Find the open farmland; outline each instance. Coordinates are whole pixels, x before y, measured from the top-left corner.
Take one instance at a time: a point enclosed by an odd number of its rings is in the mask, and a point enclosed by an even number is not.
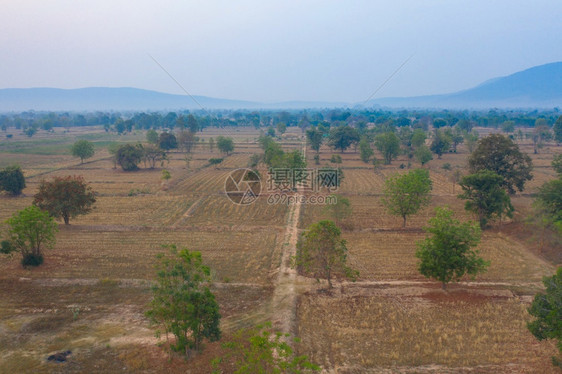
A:
[[[332,293],[322,290],[324,284],[298,275],[287,266],[299,233],[316,221],[333,218],[322,204],[269,204],[266,193],[251,205],[234,205],[224,194],[225,179],[231,171],[248,166],[251,155],[262,152],[257,143],[260,131],[253,128],[204,129],[189,159],[181,151],[172,151],[163,166],[171,173],[171,180],[162,181],[162,165],[127,173],[115,167],[106,146],[112,142],[131,143],[144,140],[144,131],[124,135],[106,134],[100,126],[56,131],[31,140],[20,135],[0,144],[0,167],[19,162],[28,182],[22,197],[0,196],[0,221],[30,205],[42,179],[70,175],[81,175],[99,195],[92,213],[72,219],[70,226],[60,225],[55,248],[45,253],[45,264],[30,270],[21,267],[18,256],[0,261],[0,368],[2,372],[179,372],[210,373],[209,362],[219,349],[219,343],[209,343],[205,352],[188,360],[169,356],[158,344],[144,314],[149,301],[156,254],[163,252],[162,245],[171,244],[201,252],[204,262],[212,268],[214,287],[221,309],[223,335],[228,338],[237,329],[268,321],[303,340],[294,347],[331,373],[398,372],[554,373],[549,358],[556,352],[552,342],[537,342],[526,328],[530,298],[542,288],[541,277],[552,274],[558,264],[537,250],[536,237],[523,237],[519,232],[532,208],[531,194],[555,175],[549,165],[559,147],[552,145],[533,156],[535,179],[529,183],[524,195],[518,193],[513,199],[517,215],[485,232],[479,247],[482,256],[492,262],[488,270],[474,281],[467,278],[443,292],[438,283],[424,278],[417,272],[416,242],[424,238],[423,229],[437,206],[450,206],[460,220],[474,219],[456,196],[461,189],[451,181],[451,171],[442,168],[446,161],[453,169],[465,169],[469,153],[465,146],[427,164],[433,185],[431,205],[409,218],[403,230],[401,218],[389,215],[381,202],[385,178],[407,171],[407,158],[401,155],[389,165],[374,166],[364,163],[352,148],[341,154],[344,179],[337,193],[349,199],[354,212],[340,223],[349,249],[348,264],[361,273],[357,282],[336,282]],[[67,153],[73,140],[90,139],[96,147],[96,155],[82,164]],[[235,151],[228,157],[208,148],[209,139],[222,135],[234,138]],[[300,129],[292,126],[279,142],[285,150],[302,149],[304,136]],[[45,362],[49,354],[70,348],[74,352],[65,367]],[[334,166],[329,160],[335,152],[325,145],[319,150],[320,166]],[[309,167],[314,167],[314,150],[306,153]],[[216,166],[209,164],[209,158],[225,158]],[[526,143],[521,148],[532,154],[532,144]],[[265,183],[266,168],[259,169]]]

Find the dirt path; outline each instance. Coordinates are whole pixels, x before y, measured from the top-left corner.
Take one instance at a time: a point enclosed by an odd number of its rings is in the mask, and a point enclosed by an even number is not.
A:
[[[281,261],[272,301],[272,316],[274,325],[284,333],[293,333],[296,319],[297,291],[296,289],[297,271],[290,266],[291,258],[296,255],[296,247],[299,233],[298,232],[302,200],[297,198],[295,203],[290,206],[286,230],[281,244],[282,248],[282,252]],[[303,143],[303,153],[306,158],[306,147]],[[299,189],[295,194],[300,195]]]

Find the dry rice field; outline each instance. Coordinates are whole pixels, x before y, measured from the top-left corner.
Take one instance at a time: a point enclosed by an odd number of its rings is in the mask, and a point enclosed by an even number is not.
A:
[[[96,126],[37,134],[32,140],[16,133],[10,143],[0,140],[0,168],[17,162],[24,170],[28,182],[23,197],[0,196],[0,223],[30,204],[41,180],[64,175],[82,175],[99,195],[92,213],[73,219],[70,226],[60,225],[55,248],[45,253],[45,264],[32,270],[21,268],[18,256],[0,258],[0,373],[81,373],[85,372],[178,373],[210,373],[209,362],[220,349],[220,343],[208,343],[204,352],[188,360],[167,354],[158,343],[144,315],[150,296],[156,254],[164,251],[161,245],[172,244],[201,252],[205,263],[211,267],[223,319],[221,326],[226,339],[237,329],[277,318],[278,311],[274,301],[284,252],[289,246],[290,224],[296,224],[299,232],[320,219],[333,219],[323,205],[301,205],[300,216],[291,217],[293,210],[285,204],[269,204],[264,195],[249,207],[232,204],[224,193],[225,178],[231,171],[247,166],[251,155],[261,152],[256,142],[260,132],[252,128],[224,129],[205,129],[189,161],[180,151],[171,152],[165,166],[173,178],[163,183],[160,166],[128,173],[114,167],[106,146],[112,142],[135,142],[144,140],[144,132],[116,136]],[[349,150],[341,155],[344,180],[338,193],[349,199],[354,212],[340,223],[349,249],[348,264],[361,272],[357,283],[337,282],[332,293],[323,291],[324,285],[298,275],[293,288],[297,299],[291,332],[302,340],[295,348],[323,367],[325,373],[555,373],[549,359],[556,351],[551,341],[538,342],[526,329],[528,306],[534,294],[542,289],[541,277],[552,274],[558,264],[541,253],[536,235],[524,236],[518,234],[532,210],[532,194],[555,174],[549,166],[554,154],[562,152],[553,143],[534,156],[529,142],[520,146],[533,157],[535,178],[512,200],[517,210],[515,217],[485,232],[479,247],[482,256],[492,262],[488,271],[474,280],[466,279],[443,292],[437,283],[422,277],[417,271],[416,242],[424,238],[423,228],[437,206],[450,206],[461,220],[475,219],[456,196],[461,190],[451,182],[452,171],[442,169],[446,162],[464,172],[469,152],[465,146],[427,164],[433,184],[431,205],[409,219],[404,230],[401,218],[389,215],[381,202],[385,178],[408,170],[398,167],[409,162],[404,156],[375,170],[360,160],[358,153]],[[89,139],[96,145],[96,155],[82,164],[67,152],[75,139]],[[209,149],[208,140],[221,135],[233,137],[237,148],[227,157]],[[302,132],[291,127],[280,142],[286,150],[301,149]],[[67,349],[74,351],[65,365],[46,362],[47,355]],[[324,145],[319,153],[321,166],[329,165],[333,151]],[[308,166],[314,167],[314,151],[307,150]],[[220,165],[210,166],[209,158],[225,157]]]

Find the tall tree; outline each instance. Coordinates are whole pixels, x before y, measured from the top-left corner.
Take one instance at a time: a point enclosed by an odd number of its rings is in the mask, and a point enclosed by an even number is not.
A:
[[[335,202],[332,204],[326,204],[324,210],[329,213],[333,217],[335,222],[337,225],[341,224],[342,220],[348,217],[352,214],[352,209],[350,200],[341,195],[333,194],[335,195],[330,195],[329,199],[326,200]]]
[[[176,339],[170,346],[173,350],[189,355],[192,350],[197,351],[202,350],[202,343],[205,338],[213,342],[221,338],[219,306],[210,290],[211,280],[211,271],[209,267],[203,264],[201,253],[184,249],[178,251],[176,245],[164,246],[169,249],[169,255],[161,254],[157,255],[158,261],[156,266],[157,274],[156,282],[152,288],[153,297],[149,309],[146,313],[152,324],[159,326],[164,329],[165,335],[172,333]],[[159,330],[155,335],[160,336]]]
[[[516,189],[523,191],[525,182],[532,179],[532,162],[530,158],[527,154],[520,152],[518,145],[514,143],[511,139],[499,134],[493,134],[479,140],[477,148],[472,154],[469,159],[469,168],[471,173],[475,173],[480,170],[490,170],[503,177],[502,186],[506,189],[509,194],[514,194]]]
[[[368,164],[374,152],[367,137],[363,136],[360,141],[359,144],[360,153],[360,157],[362,161]]]
[[[146,139],[148,143],[153,144],[157,144],[159,139],[159,136],[157,132],[153,129],[149,129],[146,134]]]
[[[438,155],[438,159],[441,159],[442,154],[448,151],[450,148],[452,140],[448,135],[443,129],[436,129],[434,135],[432,142],[430,147],[431,151]]]
[[[546,289],[545,293],[540,293],[536,294],[532,303],[528,311],[535,319],[528,323],[528,328],[533,335],[539,340],[550,339],[556,339],[560,357],[553,357],[552,360],[554,365],[562,367],[562,337],[562,267],[558,267],[556,272],[552,277],[543,277],[543,283]]]
[[[53,247],[55,243],[55,234],[58,230],[57,225],[47,212],[41,211],[38,207],[30,206],[14,214],[11,218],[6,221],[8,225],[8,241],[12,249],[19,251],[22,255],[22,266],[39,266],[43,261],[42,249],[46,248],[48,249]]]
[[[62,218],[67,226],[71,218],[89,213],[92,209],[92,205],[96,202],[95,193],[82,177],[78,176],[67,176],[65,177],[56,177],[51,181],[41,181],[38,192],[34,197],[33,204],[46,211],[52,216],[56,218]]]
[[[134,145],[128,144],[118,146],[118,147],[115,151],[115,160],[121,167],[125,171],[133,171],[138,169],[138,165],[141,161],[143,157],[144,153],[143,148],[141,144]]]
[[[398,174],[388,178],[385,182],[383,202],[391,214],[399,216],[403,218],[403,227],[405,227],[407,216],[417,213],[423,207],[428,205],[431,198],[429,194],[432,189],[432,182],[429,175],[429,171],[424,169],[415,169],[405,174]]]
[[[163,161],[167,159],[166,153],[162,150],[155,144],[148,144],[143,147],[143,157],[146,168],[147,161],[149,164],[151,169],[155,168],[157,162],[163,163]]]
[[[562,177],[545,183],[540,188],[536,198],[536,203],[539,209],[543,212],[548,223],[552,224],[556,228],[562,233]]]
[[[311,274],[317,279],[327,279],[329,288],[333,288],[332,281],[333,277],[343,276],[353,280],[357,279],[358,273],[347,266],[347,252],[346,241],[341,238],[341,231],[332,221],[324,220],[309,226],[307,230],[301,235],[297,244],[297,253],[293,260],[293,266],[303,270],[307,274]]]
[[[309,128],[306,132],[308,143],[312,149],[318,153],[322,144],[323,140],[323,132],[318,129],[317,127]]]
[[[429,220],[430,226],[423,229],[429,234],[424,240],[417,243],[416,257],[420,260],[419,267],[420,273],[426,277],[436,279],[442,283],[442,288],[446,289],[447,282],[458,281],[467,274],[473,277],[479,273],[485,271],[490,264],[479,256],[478,250],[473,249],[480,242],[481,232],[478,224],[469,222],[461,223],[453,217],[453,213],[450,209],[437,207],[435,216]]]
[[[476,173],[463,177],[459,183],[464,192],[457,197],[467,200],[465,203],[465,209],[478,215],[478,217],[481,229],[484,229],[489,221],[495,217],[501,218],[503,215],[511,217],[514,209],[511,203],[509,196],[502,187],[503,178],[497,174],[489,170],[481,170]]]
[[[400,152],[400,140],[397,135],[393,132],[385,132],[385,133],[377,135],[374,142],[375,146],[382,154],[386,164],[390,164],[394,158],[396,158]]]
[[[432,153],[429,148],[425,145],[423,145],[419,147],[414,151],[414,155],[417,161],[423,166],[427,163],[433,159]]]
[[[356,129],[352,128],[349,126],[338,126],[330,130],[329,139],[329,145],[336,150],[340,150],[342,153],[353,144],[357,144],[359,142],[360,138],[359,134]]]
[[[559,116],[555,123],[553,127],[555,141],[560,144],[561,142],[562,144],[562,115],[560,116]]]
[[[71,149],[72,156],[79,157],[81,161],[81,163],[83,163],[85,159],[90,158],[94,155],[95,152],[93,143],[90,142],[86,140],[77,140],[73,145]]]
[[[177,142],[177,140],[174,134],[167,132],[163,132],[159,135],[159,139],[158,144],[161,149],[166,150],[175,149],[178,147]]]
[[[200,129],[199,123],[198,122],[196,118],[191,114],[190,113],[187,117],[187,126],[190,132],[195,133]]]
[[[0,170],[0,191],[5,191],[11,194],[16,196],[21,194],[26,185],[24,176],[20,166],[16,165],[12,165],[14,166],[9,166],[2,170]]]
[[[217,139],[217,147],[219,151],[228,155],[234,150],[234,142],[232,138],[228,137],[218,136]]]

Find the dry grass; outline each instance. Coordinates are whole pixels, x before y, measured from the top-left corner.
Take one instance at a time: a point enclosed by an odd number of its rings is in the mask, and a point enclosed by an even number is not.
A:
[[[313,361],[328,367],[339,367],[341,372],[357,372],[367,369],[395,368],[430,365],[442,365],[450,368],[479,366],[479,372],[495,371],[485,369],[489,365],[503,365],[497,372],[513,371],[518,372],[554,372],[550,364],[550,356],[555,353],[554,344],[538,343],[525,327],[529,317],[526,311],[527,306],[515,299],[496,299],[484,297],[460,297],[456,295],[442,296],[438,292],[436,297],[428,294],[417,297],[353,297],[333,298],[307,295],[301,299],[298,312],[298,333],[302,340],[301,352],[309,355]]]

